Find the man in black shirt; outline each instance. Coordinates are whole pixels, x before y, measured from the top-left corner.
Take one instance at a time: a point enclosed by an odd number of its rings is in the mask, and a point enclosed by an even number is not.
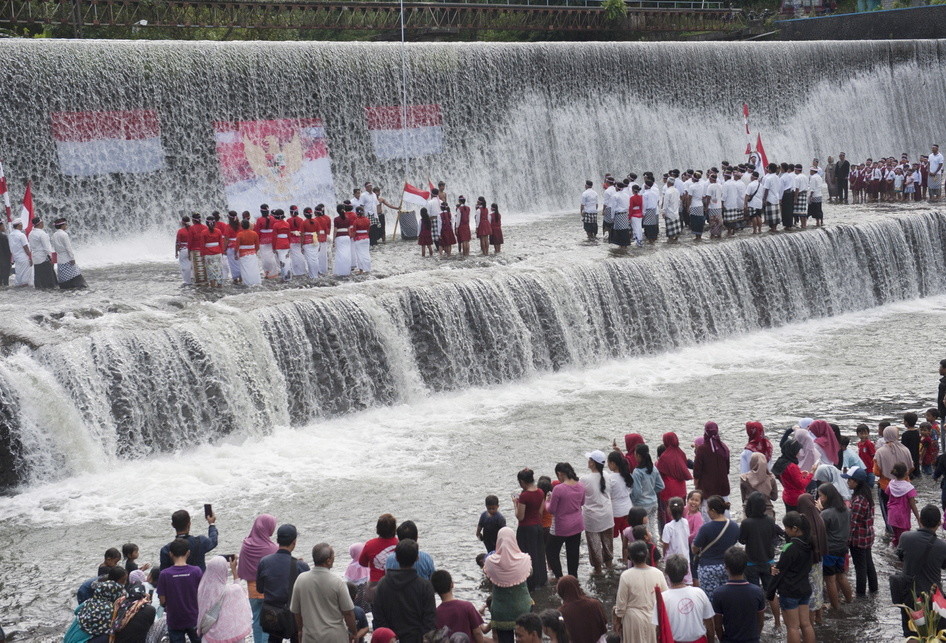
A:
[[[913,460],[913,471],[909,472],[910,478],[918,478],[922,476],[919,464],[920,434],[917,428],[918,417],[916,413],[910,412],[906,412],[903,417],[904,425],[905,429],[901,435],[901,443],[909,450]]]
[[[946,358],[940,361],[939,374],[941,378],[938,386],[937,401],[938,414],[940,419],[941,424],[946,422]]]
[[[903,562],[903,572],[914,579],[914,590],[917,595],[924,592],[929,593],[932,586],[941,587],[942,570],[946,567],[946,541],[938,538],[936,533],[942,522],[942,513],[936,505],[928,504],[920,511],[920,527],[916,530],[907,532],[902,535],[897,550],[897,555]],[[910,636],[905,613],[901,610],[904,635]]]
[[[837,183],[838,197],[840,202],[843,198],[843,203],[848,204],[848,180],[850,169],[850,163],[846,158],[845,153],[839,153],[839,159],[835,165],[835,178]]]

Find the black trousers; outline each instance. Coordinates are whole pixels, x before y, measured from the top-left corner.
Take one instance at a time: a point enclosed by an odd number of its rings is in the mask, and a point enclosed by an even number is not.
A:
[[[557,578],[562,578],[562,569],[560,555],[563,544],[566,551],[567,570],[569,575],[577,576],[581,538],[581,532],[571,536],[565,537],[550,535],[548,545],[548,560],[554,576]]]
[[[9,286],[9,280],[11,272],[11,263],[9,257],[5,260],[0,257],[0,285],[5,286]]]
[[[793,226],[794,220],[794,191],[789,191],[782,196],[781,203],[781,223],[784,228],[789,228]]]
[[[848,201],[848,197],[849,183],[848,178],[837,178],[837,188],[838,198],[846,202]]]
[[[868,588],[872,592],[878,592],[878,580],[870,548],[864,548],[856,547],[852,545],[849,549],[855,570],[856,580],[855,587],[857,595],[864,595]]]
[[[545,547],[542,525],[531,525],[529,526],[518,526],[516,534],[517,543],[521,551],[530,555],[532,566],[532,573],[527,580],[527,585],[530,592],[537,587],[544,587],[547,583],[547,574],[545,556]]]

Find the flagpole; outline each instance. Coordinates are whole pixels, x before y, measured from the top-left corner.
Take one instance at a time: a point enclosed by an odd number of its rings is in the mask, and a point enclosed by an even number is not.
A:
[[[401,98],[401,129],[403,174],[405,183],[407,179],[408,164],[407,149],[407,72],[406,49],[405,20],[404,0],[400,0],[401,58],[402,75],[401,80],[402,85]],[[403,189],[402,191],[402,202],[398,209],[397,217],[392,235],[392,241],[395,241],[397,224],[399,223],[401,208],[403,205]]]

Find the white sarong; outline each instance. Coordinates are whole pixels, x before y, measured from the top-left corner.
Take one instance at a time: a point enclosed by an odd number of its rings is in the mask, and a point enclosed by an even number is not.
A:
[[[241,272],[239,260],[236,248],[228,248],[226,251],[227,261],[230,273],[232,279],[241,279]]]
[[[304,276],[307,271],[306,259],[303,256],[302,244],[294,243],[290,245],[289,254],[291,266],[291,272],[292,276],[297,277]]]
[[[274,251],[271,244],[264,245],[261,243],[258,254],[258,262],[260,262],[267,278],[276,277],[280,272]]]
[[[262,282],[259,261],[257,254],[249,254],[238,258],[239,268],[243,284],[248,285],[258,285]]]
[[[352,255],[351,248],[351,240],[349,236],[340,236],[335,238],[335,250],[334,273],[337,276],[347,276],[351,274]]]
[[[288,281],[291,277],[291,264],[289,258],[289,249],[275,249],[275,253],[281,276],[284,281]]]
[[[309,278],[314,280],[318,275],[318,250],[315,243],[303,245],[302,251],[306,267],[306,273]]]
[[[192,285],[192,264],[188,253],[186,249],[182,249],[178,254],[179,267],[184,285]]]
[[[32,284],[33,278],[33,267],[30,261],[27,257],[20,259],[18,259],[14,262],[15,276],[14,286],[27,286]]]
[[[356,261],[359,269],[364,272],[371,272],[370,239],[365,239],[354,242]]]
[[[329,243],[327,242],[319,242],[317,250],[318,256],[318,275],[324,275],[328,274],[328,265]]]
[[[633,238],[637,245],[641,245],[643,241],[643,217],[630,217],[630,222]]]

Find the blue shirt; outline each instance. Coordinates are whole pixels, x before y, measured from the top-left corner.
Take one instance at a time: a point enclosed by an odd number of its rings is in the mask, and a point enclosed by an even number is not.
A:
[[[414,569],[416,570],[419,577],[429,580],[436,568],[433,560],[430,555],[420,550],[417,560],[414,565]],[[394,554],[387,558],[385,567],[386,571],[401,569]]]
[[[760,639],[759,619],[758,613],[765,609],[766,602],[761,588],[744,580],[736,581],[730,580],[725,584],[718,587],[714,590],[711,602],[715,613],[722,617],[723,636],[720,643],[758,643]]]
[[[181,538],[189,541],[190,545],[189,554],[187,560],[188,565],[199,567],[203,572],[206,568],[205,557],[207,552],[211,551],[217,546],[218,540],[218,531],[216,526],[212,524],[208,526],[208,536],[199,535],[195,536],[188,534],[177,534],[176,539]],[[173,565],[169,551],[170,542],[160,550],[160,569],[163,570]]]
[[[506,520],[502,514],[497,511],[492,517],[488,511],[483,511],[480,517],[478,525],[481,531],[482,539],[488,553],[495,550],[498,532],[501,528],[506,526]]]
[[[263,557],[257,565],[256,591],[264,595],[264,601],[278,605],[288,605],[291,594],[290,582],[291,568],[290,558],[294,560],[291,552],[285,549],[280,549],[274,553]],[[298,573],[309,571],[309,567],[306,563],[296,560]]]

